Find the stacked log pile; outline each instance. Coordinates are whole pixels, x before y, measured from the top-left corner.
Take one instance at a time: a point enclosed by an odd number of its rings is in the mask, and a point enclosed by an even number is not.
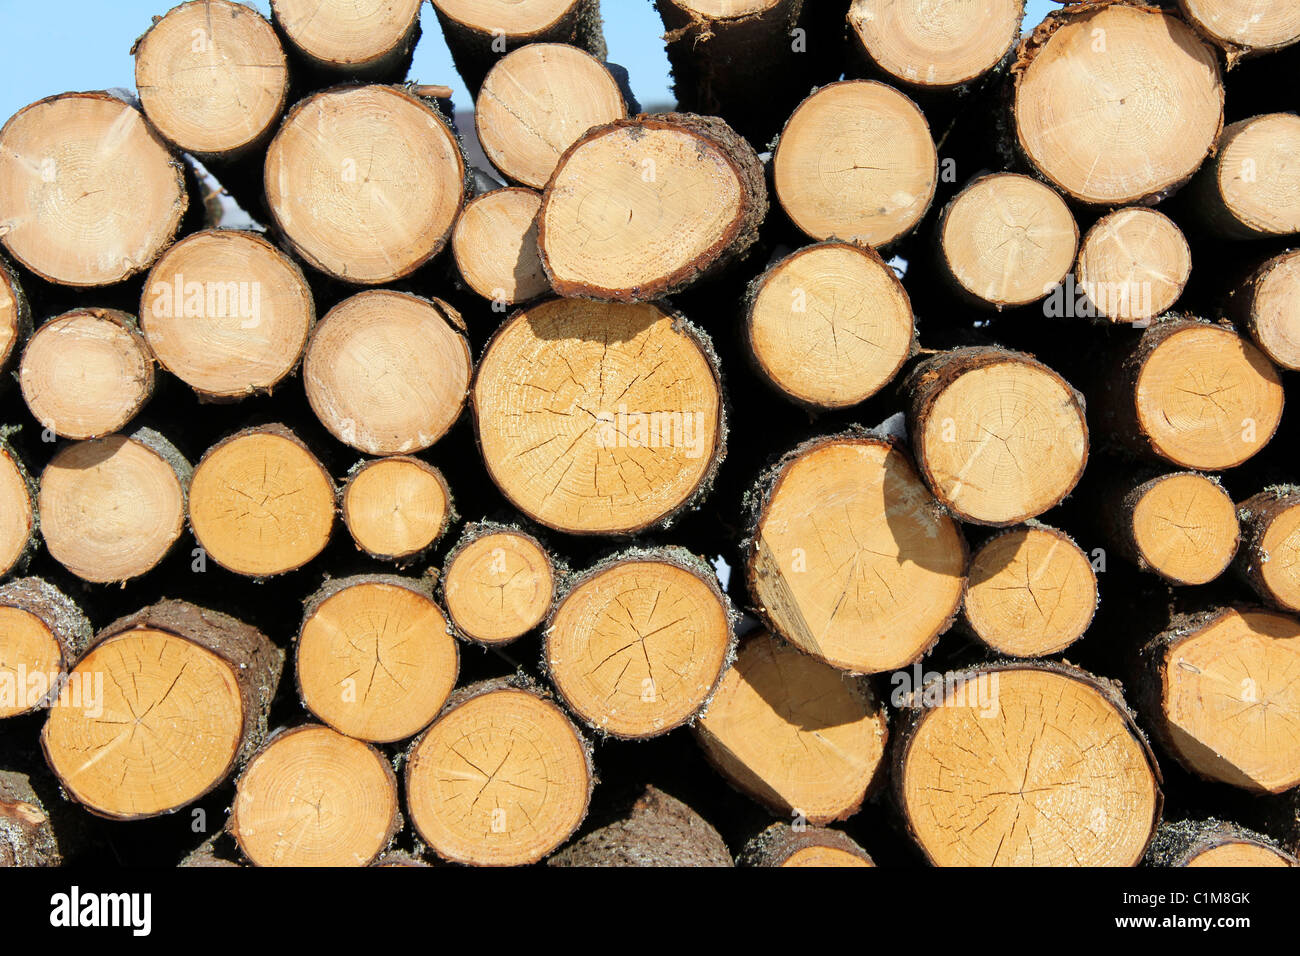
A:
[[[1300,364],[1300,118],[1278,104],[1276,81],[1300,69],[1300,16],[1291,4],[1215,0],[1078,2],[1026,24],[1022,0],[657,0],[678,101],[643,110],[607,52],[598,0],[434,0],[423,29],[440,30],[475,101],[474,130],[454,127],[445,88],[409,75],[422,3],[272,0],[270,19],[231,0],[189,0],[154,20],[134,48],[138,99],[98,92],[52,95],[17,112],[0,136],[0,864],[732,866],[1089,865],[1295,865],[1300,845],[1300,493],[1294,375]],[[198,189],[197,160],[259,228],[221,229],[220,205]],[[474,133],[493,168],[470,168],[461,137]]]

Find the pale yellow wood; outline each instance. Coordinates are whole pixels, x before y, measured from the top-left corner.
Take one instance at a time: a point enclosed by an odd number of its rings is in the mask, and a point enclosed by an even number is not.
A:
[[[1112,4],[1070,19],[1053,33],[1018,77],[1015,100],[1015,132],[1030,161],[1063,192],[1087,203],[1121,205],[1163,193],[1186,181],[1199,167],[1218,137],[1223,115],[1223,90],[1215,51],[1178,17],[1147,8]]]
[[[830,867],[872,867],[874,864],[852,853],[832,847],[810,846],[801,849],[790,855],[781,865],[785,867],[815,867],[819,868]]]
[[[576,0],[433,0],[433,5],[449,18],[484,33],[490,34],[496,29],[510,35],[524,35],[538,33],[553,25],[574,6]]]
[[[1150,487],[1137,503],[1131,519],[1134,542],[1142,559],[1158,573],[1181,584],[1198,585],[1214,580],[1224,572],[1236,553],[1240,531],[1234,504],[1222,487],[1205,476],[1191,473],[1178,473],[1167,477]]]
[[[1018,38],[1024,10],[1023,0],[854,0],[848,12],[848,24],[871,60],[892,77],[907,83],[925,87],[952,87],[974,80],[997,66]]]
[[[344,492],[342,503],[342,516],[358,548],[374,556],[392,559],[406,558],[419,553],[436,541],[447,525],[451,504],[447,486],[440,472],[418,459],[394,457],[367,462],[350,480]]]
[[[1186,866],[1202,868],[1209,867],[1289,867],[1295,866],[1278,852],[1266,846],[1243,842],[1232,842],[1219,845],[1196,855]]]
[[[7,574],[13,569],[26,550],[34,528],[35,514],[28,484],[13,453],[6,446],[0,446],[0,576]]]
[[[57,640],[46,624],[37,615],[18,607],[0,606],[0,719],[34,710],[41,702],[40,695],[31,695],[32,687],[43,687],[48,691],[56,687],[59,676],[63,670],[63,652]],[[38,684],[29,683],[37,675]]]
[[[1250,51],[1265,52],[1282,48],[1300,41],[1300,6],[1278,0],[1179,0],[1179,6],[1187,17],[1206,34],[1224,46],[1243,48]]]
[[[1300,370],[1300,250],[1284,254],[1260,280],[1255,290],[1252,307],[1251,335],[1272,361],[1286,369]]]
[[[445,575],[443,586],[449,614],[457,629],[473,640],[487,644],[505,643],[521,636],[539,625],[551,609],[556,579],[548,555],[534,539],[521,533],[504,531],[481,535],[456,553]]]
[[[1164,313],[1174,305],[1188,282],[1192,266],[1190,247],[1180,228],[1162,212],[1144,207],[1130,207],[1115,211],[1099,219],[1085,236],[1080,249],[1076,270],[1078,284],[1100,316],[1115,322],[1140,322]]]
[[[384,57],[400,44],[417,26],[422,0],[273,0],[271,5],[280,26],[296,45],[314,59],[327,63],[353,67],[363,66]]]
[[[938,177],[938,157],[925,117],[910,99],[891,86],[871,81],[846,81],[827,85],[803,101],[786,123],[774,156],[773,174],[778,200],[798,228],[815,239],[835,238],[884,246],[911,230],[925,213],[933,197]]]
[[[1300,148],[1300,116],[1290,113],[1275,113],[1229,125],[1219,143],[1216,164],[1216,186],[1228,213],[1250,233],[1262,236],[1289,235],[1300,231],[1300,165],[1295,161]]]
[[[482,297],[493,301],[494,305],[506,306],[536,298],[552,289],[538,254],[536,218],[541,205],[541,195],[524,187],[492,191],[468,203],[458,221],[453,234],[452,247],[458,269],[468,285]]]

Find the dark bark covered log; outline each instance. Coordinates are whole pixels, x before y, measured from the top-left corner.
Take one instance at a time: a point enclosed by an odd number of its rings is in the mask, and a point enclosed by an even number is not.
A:
[[[612,821],[589,832],[552,856],[548,861],[549,866],[568,867],[730,867],[734,865],[727,846],[715,829],[687,805],[653,786],[648,787]]]
[[[774,823],[746,843],[740,858],[742,865],[757,867],[870,867],[875,865],[865,850],[845,834],[835,829],[807,826],[797,829],[786,823]]]
[[[1160,825],[1147,856],[1146,865],[1157,867],[1287,867],[1300,866],[1295,857],[1285,851],[1271,838],[1236,824],[1212,819],[1202,821],[1187,820]]]
[[[949,673],[912,690],[900,714],[893,752],[892,777],[895,798],[908,830],[934,865],[1135,866],[1142,860],[1160,817],[1163,800],[1159,767],[1116,686],[1070,665],[1047,662],[989,664],[969,671]]]
[[[27,775],[14,771],[0,769],[0,867],[51,867],[63,865],[63,857],[57,836],[45,807],[33,788]]]
[[[118,620],[100,631],[69,677],[68,702],[53,709],[40,737],[45,756],[69,797],[97,815],[117,819],[138,819],[173,811],[201,797],[230,776],[252,754],[266,733],[268,711],[279,682],[284,656],[260,631],[231,617],[170,599]],[[118,743],[122,723],[138,724],[146,730]]]

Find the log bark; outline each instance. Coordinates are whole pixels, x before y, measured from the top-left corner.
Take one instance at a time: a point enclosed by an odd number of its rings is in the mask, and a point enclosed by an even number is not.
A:
[[[140,412],[152,396],[155,387],[154,358],[135,317],[118,310],[92,308],[79,308],[47,320],[34,332],[23,353],[19,368],[19,382],[24,400],[33,418],[45,429],[62,437],[78,440],[100,438],[125,428]]]
[[[588,744],[559,707],[526,680],[515,678],[483,681],[455,691],[438,720],[412,744],[407,753],[405,776],[407,805],[416,832],[441,859],[470,865],[500,866],[536,863],[565,843],[578,828],[586,814],[595,777]]]
[[[368,290],[340,302],[317,324],[308,343],[303,364],[304,388],[314,413],[335,438],[367,454],[382,456],[420,452],[437,442],[458,419],[466,401],[472,372],[471,355],[461,315],[446,303],[392,290]]]
[[[0,718],[9,717],[53,705],[62,691],[69,671],[89,644],[92,634],[90,622],[75,603],[54,585],[40,578],[26,577],[0,585]]]
[[[586,834],[549,858],[548,865],[559,867],[730,867],[735,864],[723,839],[709,823],[683,802],[650,784],[614,820]]]
[[[1043,661],[994,664],[950,674],[913,688],[899,716],[891,769],[895,798],[909,832],[931,863],[938,866],[1136,866],[1145,854],[1159,820],[1163,800],[1160,772],[1148,745],[1114,684],[1068,665]]]
[[[845,834],[835,829],[805,826],[799,829],[783,823],[774,823],[749,841],[742,852],[740,860],[743,865],[758,867],[870,867],[875,865],[865,850]]]
[[[1242,531],[1242,542],[1237,554],[1236,569],[1262,601],[1273,607],[1289,613],[1300,612],[1300,568],[1297,564],[1300,533],[1300,488],[1293,486],[1272,486],[1243,501],[1238,508]]]
[[[530,44],[543,43],[569,44],[585,51],[599,60],[605,60],[606,52],[599,0],[526,0],[522,3],[505,3],[495,0],[486,4],[476,4],[469,0],[436,0],[433,5],[458,72],[473,95],[477,96],[487,74],[503,55]]]
[[[1280,420],[1285,395],[1278,371],[1254,345],[1243,339],[1229,326],[1215,324],[1173,313],[1151,325],[1132,345],[1125,344],[1109,359],[1104,383],[1097,391],[1104,399],[1096,404],[1098,431],[1119,449],[1144,459],[1169,462],[1177,467],[1213,471],[1234,467],[1250,459],[1271,440]]]
[[[1216,478],[1185,470],[1149,476],[1143,472],[1117,483],[1101,508],[1110,543],[1121,555],[1144,571],[1153,573],[1175,585],[1203,585],[1218,578],[1232,564],[1241,536],[1235,506]]]
[[[1285,851],[1271,838],[1235,824],[1210,818],[1204,821],[1187,820],[1161,825],[1149,850],[1146,865],[1158,867],[1289,867],[1300,866],[1295,857]]]
[[[1300,731],[1292,721],[1266,719],[1270,707],[1286,709],[1295,706],[1296,688],[1287,684],[1300,656],[1300,623],[1290,616],[1264,610],[1221,608],[1175,618],[1170,628],[1142,647],[1139,704],[1149,726],[1166,752],[1192,774],[1256,793],[1280,793],[1300,783]]]
[[[813,410],[846,408],[865,401],[892,381],[917,346],[911,301],[893,269],[868,247],[833,240],[806,247],[775,262],[750,284],[744,308],[744,338],[755,369],[778,393]]]
[[[45,281],[75,287],[97,287],[115,284],[148,268],[177,235],[190,203],[183,162],[173,155],[139,110],[108,92],[66,93],[33,103],[16,113],[0,130],[0,222],[7,226],[0,240],[13,259]],[[97,162],[62,161],[54,157],[97,156]],[[82,196],[75,204],[67,203],[67,196]]]
[[[679,112],[623,119],[588,131],[563,154],[546,188],[538,218],[538,250],[552,286],[559,295],[622,302],[645,302],[678,292],[743,257],[755,243],[769,206],[763,168],[753,148],[721,119]]]
[[[717,360],[708,337],[680,315],[655,304],[628,305],[571,300],[551,300],[515,313],[491,338],[479,366],[471,394],[479,448],[489,475],[511,504],[537,523],[567,533],[626,535],[662,527],[706,495],[725,450],[726,426]],[[642,355],[659,357],[650,368],[639,363]]]
[[[620,739],[643,739],[659,736],[692,721],[709,705],[734,655],[734,613],[709,563],[681,547],[633,549],[608,557],[573,581],[557,600],[543,632],[543,665],[567,707],[597,733]]]
[[[373,743],[391,743],[409,738],[427,727],[438,714],[454,687],[459,669],[459,654],[444,614],[432,598],[432,586],[425,580],[387,575],[359,575],[330,580],[307,599],[295,652],[297,688],[303,706],[330,727],[352,738]]]
[[[1037,516],[1055,506],[1072,491],[1082,475],[1090,452],[1084,397],[1054,371],[1028,355],[995,347],[969,347],[936,353],[918,364],[908,375],[903,386],[908,397],[907,427],[920,474],[936,497],[958,517],[978,525],[1009,526]]]
[[[402,825],[396,779],[392,766],[377,749],[320,725],[307,724],[276,734],[252,758],[238,780],[228,828],[246,859],[255,866],[368,866],[387,850]]]
[[[0,770],[0,867],[54,867],[63,865],[63,856],[58,839],[45,807],[33,788],[27,775],[12,770]]]
[[[70,675],[69,703],[52,708],[40,738],[46,759],[69,797],[96,815],[112,819],[137,819],[172,812],[213,790],[247,760],[265,736],[269,709],[279,681],[284,655],[260,631],[229,616],[181,601],[165,600],[112,623],[99,632]],[[122,740],[124,723],[146,729]]]
[[[254,578],[267,578],[294,570],[310,562],[326,547],[334,525],[336,493],[331,477],[311,451],[286,427],[277,424],[243,430],[211,447],[196,467],[189,491],[189,524],[205,555],[227,570]]]
[[[120,583],[142,576],[157,567],[170,552],[184,531],[187,497],[192,475],[190,464],[166,437],[143,427],[135,431],[68,445],[55,455],[42,473],[38,501],[41,516],[40,531],[49,555],[82,580],[97,583]]]
[[[964,591],[967,551],[960,529],[929,494],[905,452],[892,441],[862,432],[813,439],[797,448],[761,478],[748,498],[750,535],[744,546],[748,588],[757,610],[773,631],[816,658],[853,673],[879,673],[903,667],[920,658],[952,624]],[[834,501],[833,515],[820,515],[818,505]]]
[[[376,559],[395,563],[400,567],[414,563],[440,539],[457,517],[449,486],[438,469],[414,457],[395,456],[360,462],[350,471],[341,494],[340,514],[358,550]]]
[[[467,167],[459,142],[436,106],[404,88],[375,85],[363,86],[343,85],[310,96],[292,107],[268,148],[265,163],[266,202],[274,224],[299,258],[326,275],[353,285],[380,285],[407,277],[443,250],[465,198]]]
[[[880,780],[889,733],[887,715],[864,679],[850,677],[760,630],[747,637],[705,714],[694,727],[696,739],[709,761],[734,787],[778,815],[816,825],[845,819],[857,812]]]
[[[256,233],[222,229],[191,234],[164,253],[147,276],[139,308],[140,326],[157,363],[187,384],[203,401],[228,402],[271,392],[297,369],[316,317],[313,296],[300,267],[286,254]]]
[[[815,240],[837,239],[886,248],[916,227],[930,206],[938,181],[938,156],[926,119],[914,102],[893,87],[869,80],[833,82],[807,97],[788,118],[773,153],[772,172],[776,196],[784,212],[798,229]]]
[[[1223,121],[1224,91],[1215,51],[1175,14],[1126,0],[1104,0],[1098,3],[1076,4],[1052,13],[1022,41],[1012,71],[1016,81],[1011,118],[1012,134],[1018,152],[1040,176],[1079,203],[1103,206],[1153,204],[1172,194],[1192,177],[1217,142]],[[1120,145],[1113,132],[1121,128],[1135,132]],[[1140,73],[1129,68],[1133,61],[1149,66]],[[1061,115],[1072,115],[1076,121],[1062,125]]]
[[[1027,524],[996,533],[982,544],[972,557],[961,618],[967,629],[994,652],[1012,657],[1029,658],[1044,657],[1061,652],[1083,636],[1092,623],[1099,601],[1097,577],[1089,558],[1068,534],[1033,520]]]
[[[456,634],[469,641],[489,646],[497,646],[516,640],[541,625],[550,616],[557,590],[566,570],[537,538],[517,526],[481,521],[466,525],[458,542],[447,555],[440,580],[443,599]]]

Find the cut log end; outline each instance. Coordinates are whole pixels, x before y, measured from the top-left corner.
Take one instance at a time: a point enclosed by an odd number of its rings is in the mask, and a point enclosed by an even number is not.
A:
[[[627,302],[652,300],[678,291],[746,252],[757,239],[757,229],[768,209],[762,167],[753,148],[720,119],[686,114],[666,114],[616,121],[588,132],[562,157],[546,189],[538,219],[538,246],[552,285],[558,294]]]
[[[419,33],[420,0],[387,0],[358,3],[347,0],[274,0],[271,4],[276,23],[296,49],[312,65],[323,71],[351,76],[380,74],[401,80],[399,73]]]
[[[312,453],[287,428],[270,427],[237,434],[210,449],[195,470],[189,496],[189,518],[196,540],[211,559],[229,571],[254,577],[269,577],[302,567],[324,549],[333,527],[336,495],[328,474]]]
[[[941,262],[956,285],[968,297],[995,308],[1024,305],[1042,298],[1063,280],[1074,261],[1078,243],[1078,226],[1063,199],[1052,189],[1031,178],[1011,173],[1000,173],[981,178],[961,193],[946,209],[940,227]]]
[[[1143,482],[1113,505],[1109,519],[1120,524],[1120,545],[1138,565],[1177,585],[1200,585],[1216,579],[1227,569],[1236,553],[1240,536],[1236,509],[1228,495],[1217,482],[1201,474],[1182,472],[1162,476]]]
[[[382,284],[407,276],[443,249],[463,202],[466,168],[459,144],[438,111],[414,95],[389,86],[340,86],[305,99],[292,109],[269,146],[265,163],[266,200],[272,216],[298,254],[315,268],[345,282],[364,285]]]
[[[502,57],[486,76],[475,103],[475,125],[485,154],[495,168],[514,181],[538,190],[545,187],[563,154],[590,129],[626,117],[627,106],[617,81],[600,61],[581,49],[562,43],[530,43]]]
[[[1200,33],[1227,50],[1230,57],[1271,52],[1300,42],[1300,10],[1291,5],[1260,0],[1179,0],[1179,6],[1184,16]]]
[[[458,652],[442,612],[416,582],[388,576],[365,576],[329,582],[315,597],[309,599],[296,650],[298,686],[305,706],[321,720],[351,738],[385,744],[409,738],[431,723],[450,695],[458,672]]]
[[[706,713],[695,726],[696,739],[707,757],[732,785],[782,817],[797,814],[812,824],[825,824],[855,814],[875,782],[882,765],[888,734],[887,719],[865,680],[851,677],[760,631],[743,641],[734,665],[728,670]]]
[[[387,848],[400,825],[396,777],[386,760],[374,748],[319,725],[308,725],[277,735],[251,761],[239,780],[228,826],[244,855],[256,866],[367,866]]]
[[[1244,288],[1237,293],[1231,306],[1256,344],[1276,364],[1285,369],[1300,370],[1300,251],[1290,251],[1269,260],[1255,272]]]
[[[115,310],[88,308],[70,311],[45,322],[33,335],[24,351],[19,370],[20,387],[30,413],[42,426],[63,437],[81,440],[101,437],[121,429],[136,416],[152,394],[154,386],[153,359],[146,341],[137,328],[134,317]]]
[[[474,642],[490,645],[501,645],[522,636],[537,627],[548,615],[552,606],[556,584],[554,571],[547,551],[532,537],[519,531],[503,530],[479,534],[467,528],[468,539],[449,556],[443,579],[443,590],[448,612],[458,632]]]
[[[1066,195],[1089,204],[1121,205],[1163,197],[1188,180],[1213,148],[1222,124],[1224,95],[1215,51],[1177,16],[1146,7],[1121,5],[1078,5],[1056,14],[1022,46],[1015,91],[1014,124],[1018,144],[1032,165]],[[1114,134],[1119,128],[1128,131],[1121,144]],[[1131,68],[1135,61],[1146,65],[1140,72]]]
[[[197,799],[222,782],[253,749],[265,731],[266,713],[278,682],[284,655],[259,632],[232,618],[179,602],[163,602],[107,627],[70,674],[68,687],[52,709],[40,737],[47,761],[70,796],[96,815],[131,820],[169,812]]]
[[[953,675],[913,692],[916,710],[896,756],[894,784],[907,825],[929,860],[939,866],[1134,866],[1142,859],[1157,821],[1162,803],[1158,769],[1136,726],[1113,691],[1071,667],[1024,664],[990,668]]]
[[[304,386],[313,411],[335,438],[370,455],[406,454],[426,449],[444,435],[460,415],[467,397],[472,366],[468,343],[455,321],[458,317],[442,303],[391,290],[372,290],[355,295],[336,306],[318,324],[308,345],[303,368]]]
[[[1034,525],[999,533],[980,548],[972,559],[963,608],[965,621],[977,637],[996,652],[1016,657],[1043,657],[1060,652],[1080,638],[1092,622],[1098,595],[1096,576],[1087,555],[1067,535],[1046,526]]]
[[[392,457],[366,462],[352,474],[343,492],[341,509],[343,519],[358,549],[380,560],[404,561],[423,552],[441,538],[453,516],[452,500],[446,481],[437,469],[416,458]]]
[[[466,864],[503,866],[535,863],[567,841],[585,816],[594,779],[585,742],[559,707],[529,691],[501,684],[469,687],[411,748],[406,771],[407,805],[416,831],[441,858]]]
[[[1231,468],[1253,457],[1272,437],[1281,419],[1284,397],[1280,373],[1257,348],[1228,328],[1189,321],[1175,322],[1165,327],[1153,326],[1138,351],[1136,385],[1133,393],[1138,431],[1151,453],[1182,467],[1203,470]]]
[[[1240,826],[1213,819],[1201,822],[1186,820],[1161,826],[1151,846],[1148,858],[1149,865],[1165,867],[1221,868],[1226,867],[1293,867],[1299,865],[1295,857],[1283,850],[1270,838]]]
[[[41,475],[39,496],[40,530],[50,555],[71,572],[86,581],[102,583],[123,582],[149,572],[166,556],[184,529],[189,467],[177,450],[159,436],[142,431],[130,436],[119,435],[77,443],[58,452]]]
[[[545,630],[543,655],[548,672],[569,708],[595,731],[622,739],[642,739],[662,735],[692,719],[713,695],[733,650],[728,606],[711,573],[705,572],[698,560],[669,551],[622,555],[585,576],[560,600]]]
[[[515,314],[492,339],[479,367],[472,394],[480,449],[490,476],[515,507],[545,526],[578,534],[627,534],[659,524],[690,502],[707,483],[723,450],[724,432],[721,389],[714,362],[702,336],[680,317],[652,304],[627,305],[555,299]],[[651,368],[641,365],[640,356],[656,356]]]
[[[453,234],[452,247],[457,267],[465,281],[476,293],[498,305],[510,305],[534,299],[549,292],[551,288],[538,252],[536,218],[541,205],[541,195],[529,189],[513,188],[492,191],[467,203]]]
[[[788,119],[774,154],[773,171],[776,194],[784,210],[797,227],[816,240],[835,238],[883,247],[910,231],[928,210],[938,182],[937,151],[924,115],[907,96],[887,85],[871,81],[846,81],[829,84],[808,97]]]
[[[854,0],[848,14],[851,41],[874,65],[895,80],[921,88],[944,89],[970,83],[997,67],[1017,40],[1024,11],[1022,0],[998,0],[977,4],[946,4],[936,7],[919,0],[892,3],[887,0]]]
[[[918,367],[909,382],[908,428],[920,471],[934,494],[959,517],[976,523],[1003,526],[1019,523],[1048,511],[1072,491],[1082,475],[1087,460],[1089,440],[1082,396],[1054,371],[1026,355],[995,348],[974,347],[939,353]]]
[[[271,25],[256,12],[231,0],[195,0],[175,7],[153,25],[135,46],[135,79],[144,112],[163,137],[183,151],[209,158],[235,155],[264,140],[283,109],[288,95],[289,75],[284,53]]]
[[[37,518],[34,502],[34,487],[22,463],[7,444],[0,440],[0,578],[5,577],[19,566],[29,554],[35,534]]]
[[[1267,490],[1242,502],[1238,512],[1243,528],[1243,546],[1239,553],[1240,567],[1247,581],[1261,598],[1272,606],[1291,612],[1300,612],[1300,489],[1287,487]]]
[[[1230,609],[1215,612],[1179,626],[1152,641],[1143,652],[1151,678],[1145,702],[1150,720],[1165,746],[1188,770],[1202,777],[1258,793],[1280,793],[1300,783],[1300,726],[1277,715],[1297,712],[1300,704],[1296,675],[1300,670],[1300,624],[1292,617],[1274,612]]]
[[[1288,235],[1300,232],[1300,171],[1296,170],[1293,158],[1300,149],[1300,117],[1293,113],[1276,113],[1246,119],[1227,126],[1217,147],[1214,159],[1206,165],[1194,186],[1199,201],[1195,207],[1195,215],[1218,235],[1232,239],[1253,239]]]
[[[781,469],[765,497],[749,547],[748,570],[751,591],[775,631],[808,653],[840,668],[859,673],[883,672],[905,666],[920,657],[951,624],[962,596],[967,548],[956,523],[943,512],[917,476],[906,454],[883,439],[845,437],[819,440],[802,449]],[[828,513],[823,508],[828,501],[836,504]]]
[[[285,254],[258,234],[228,230],[208,230],[189,236],[168,250],[150,272],[140,304],[141,329],[159,363],[205,398],[228,401],[270,391],[297,367],[316,315],[312,295],[300,268]]]
[[[43,279],[71,286],[87,287],[114,284],[149,267],[176,235],[188,204],[182,165],[170,153],[139,111],[107,93],[71,93],[42,100],[17,112],[0,131],[0,240],[15,259]]]
[[[59,698],[67,672],[88,645],[92,636],[90,623],[75,603],[55,587],[42,579],[31,577],[12,581],[0,587],[0,719],[46,707]]]
[[[1098,316],[1119,323],[1134,323],[1146,321],[1169,310],[1182,294],[1191,273],[1191,252],[1184,234],[1172,220],[1158,211],[1142,207],[1131,207],[1115,211],[1099,219],[1084,237],[1076,267],[1077,282]]]
[[[0,258],[0,374],[8,370],[13,359],[18,355],[31,332],[32,320],[30,308],[17,276],[7,262]]]
[[[775,823],[750,840],[742,853],[741,860],[746,865],[760,867],[874,867],[874,863],[865,850],[845,834],[837,830],[804,826],[797,829],[785,823]]]
[[[847,243],[833,242],[807,247],[776,263],[754,284],[746,317],[746,339],[759,371],[782,393],[813,408],[840,408],[858,404],[883,388],[897,374],[914,344],[914,321],[909,299],[893,270],[870,249]]]

